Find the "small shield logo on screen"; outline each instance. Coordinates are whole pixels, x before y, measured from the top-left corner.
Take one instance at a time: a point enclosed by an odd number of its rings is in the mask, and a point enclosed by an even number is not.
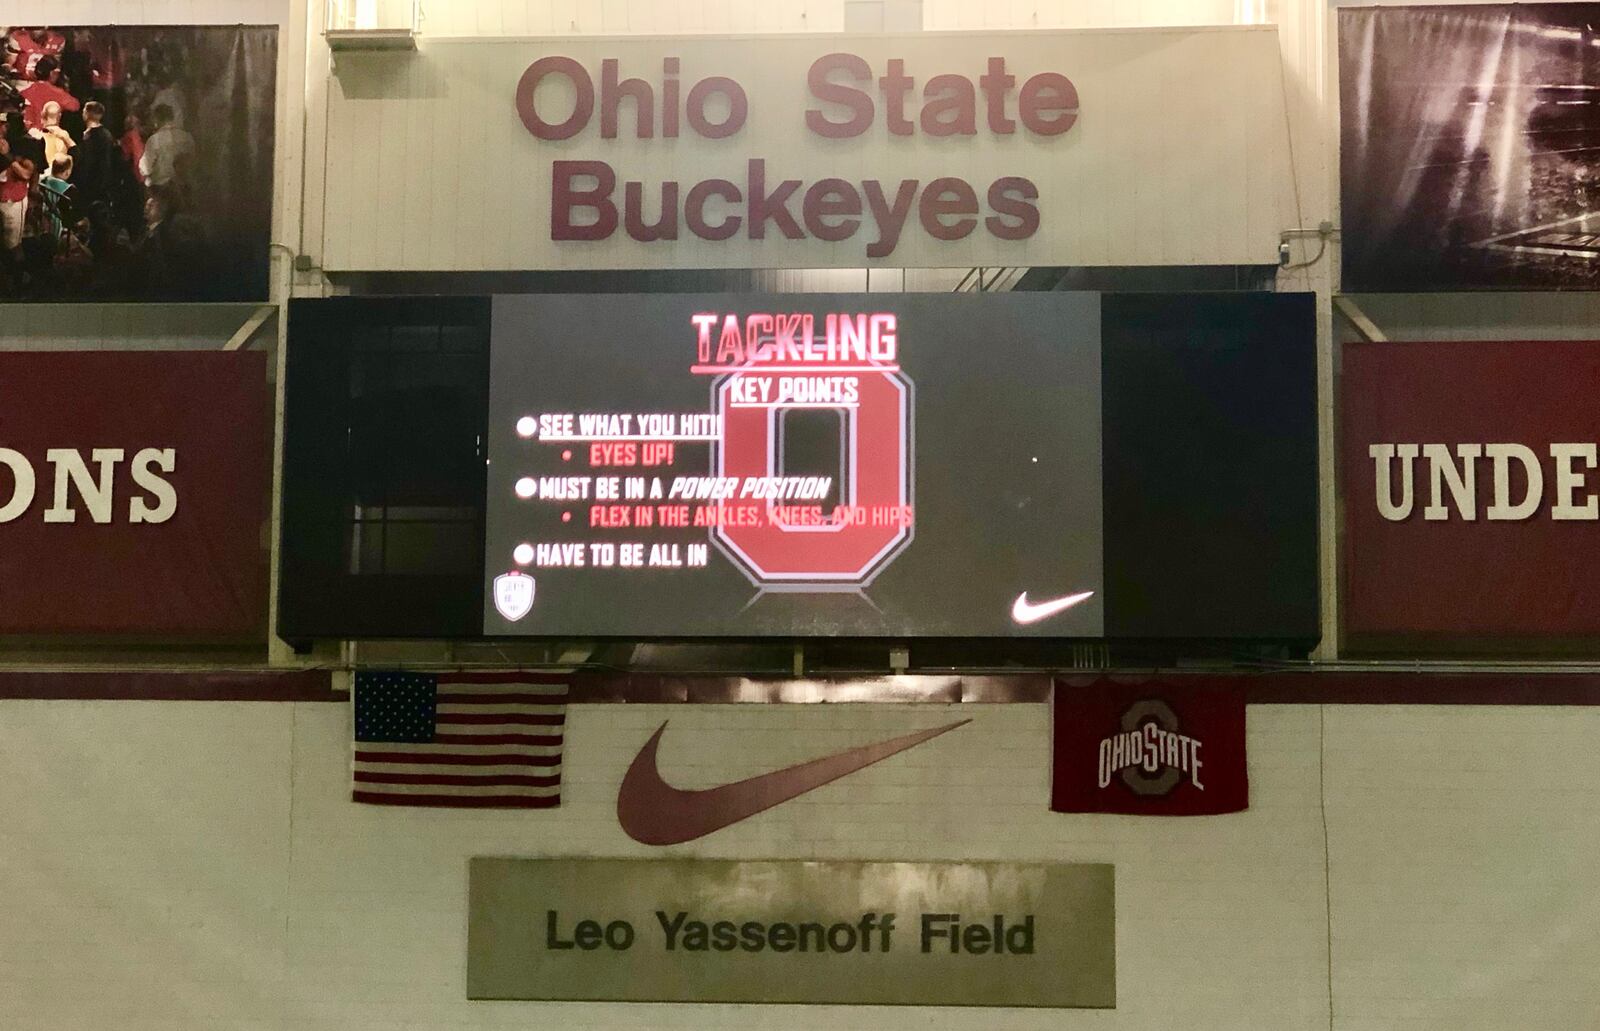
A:
[[[530,611],[535,595],[535,578],[514,570],[497,576],[494,581],[494,601],[497,611],[506,619],[513,622],[521,619]]]

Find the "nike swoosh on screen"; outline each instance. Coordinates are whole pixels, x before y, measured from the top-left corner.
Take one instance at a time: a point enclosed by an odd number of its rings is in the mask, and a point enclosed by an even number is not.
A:
[[[1018,595],[1012,607],[1011,615],[1014,622],[1025,625],[1040,621],[1076,605],[1092,596],[1095,591],[1085,591],[1038,603],[1029,603],[1027,599],[1027,591]]]
[[[622,828],[633,840],[652,845],[667,845],[688,842],[721,829],[971,722],[966,720],[851,749],[832,755],[709,789],[684,791],[667,784],[660,774],[657,761],[658,744],[668,724],[664,722],[640,750],[625,775],[618,792],[617,813]]]

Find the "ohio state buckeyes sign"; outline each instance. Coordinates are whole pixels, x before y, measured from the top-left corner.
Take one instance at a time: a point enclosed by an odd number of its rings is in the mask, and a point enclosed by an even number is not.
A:
[[[1600,635],[1600,548],[1600,472],[1596,472],[1600,422],[1593,398],[1600,387],[1600,342],[1564,341],[1503,342],[1347,343],[1343,355],[1341,468],[1344,505],[1344,621],[1350,635],[1505,636],[1542,637]]]
[[[323,264],[329,270],[460,270],[706,268],[806,268],[1250,264],[1275,260],[1279,229],[1294,216],[1277,38],[1269,25],[1140,30],[663,36],[452,39],[431,34],[421,64],[343,60],[329,96]],[[473,174],[397,174],[396,154],[422,154],[463,129],[497,189]]]
[[[270,449],[270,399],[265,356],[254,352],[0,352],[0,634],[114,634],[239,639],[261,630],[265,608],[266,556],[263,541]]]

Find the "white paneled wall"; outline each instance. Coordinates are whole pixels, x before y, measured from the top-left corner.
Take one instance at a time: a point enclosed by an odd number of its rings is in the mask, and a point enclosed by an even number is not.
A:
[[[1336,1031],[1455,1031],[1600,1027],[1600,982],[1593,974],[1600,957],[1600,822],[1594,815],[1592,786],[1600,777],[1600,755],[1580,738],[1600,730],[1600,712],[1594,709],[1387,706],[1329,708],[1327,720],[1327,783]]]
[[[925,29],[945,30],[1214,25],[1235,24],[1237,0],[981,0],[923,0]]]
[[[660,761],[676,784],[707,786],[951,719],[951,707],[898,705],[574,706],[569,717],[562,808],[549,813],[403,810],[349,803],[349,714],[343,705],[0,702],[0,800],[10,832],[0,840],[0,1023],[8,1031],[383,1031],[508,1027],[589,1029],[746,1028],[793,1031],[946,1031],[1170,1031],[1322,1031],[1326,1026],[1326,934],[1314,708],[1256,710],[1251,716],[1253,807],[1248,813],[1201,820],[1062,816],[1048,812],[1048,708],[1041,705],[960,706],[967,727],[695,843],[656,850],[628,840],[614,818],[617,783],[641,744],[664,719],[673,722]],[[464,994],[466,860],[480,854],[928,860],[1109,861],[1117,864],[1119,1005],[1115,1011],[471,1003]]]
[[[843,31],[845,0],[577,0],[424,0],[422,32],[430,36],[554,36],[580,34],[622,35],[687,33]]]
[[[430,36],[507,36],[528,35],[789,32],[846,32],[849,0],[423,0],[423,31]],[[1242,0],[922,0],[923,27],[929,30],[1214,25],[1235,24]],[[886,0],[888,6],[906,0]]]
[[[616,785],[638,748],[664,719],[673,721],[660,758],[668,779],[686,787],[708,786],[950,719],[950,708],[925,705],[574,706],[569,716],[563,807],[548,813],[403,810],[349,804],[349,710],[339,704],[0,701],[0,1026],[9,1031],[428,1031],[502,1028],[955,1031],[1460,1031],[1595,1027],[1600,1019],[1600,866],[1600,822],[1591,814],[1600,708],[1256,706],[1249,709],[1250,811],[1211,819],[1073,816],[1048,813],[1048,713],[1043,705],[959,706],[971,725],[695,843],[653,850],[625,838],[615,820]],[[1115,1011],[468,1003],[464,990],[466,859],[479,854],[1057,861],[1108,861],[1117,864],[1118,1002]]]
[[[198,25],[221,24],[278,24],[287,22],[296,0],[9,0],[0,11],[0,24],[96,25],[101,24]]]

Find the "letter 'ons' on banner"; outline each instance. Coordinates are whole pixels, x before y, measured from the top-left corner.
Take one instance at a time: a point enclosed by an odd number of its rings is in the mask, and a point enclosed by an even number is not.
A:
[[[1201,677],[1194,684],[1179,677],[1129,682],[1102,678],[1082,685],[1058,679],[1053,692],[1053,761],[1051,810],[1061,812],[1149,815],[1209,815],[1241,811],[1248,807],[1245,696],[1242,684]]]

